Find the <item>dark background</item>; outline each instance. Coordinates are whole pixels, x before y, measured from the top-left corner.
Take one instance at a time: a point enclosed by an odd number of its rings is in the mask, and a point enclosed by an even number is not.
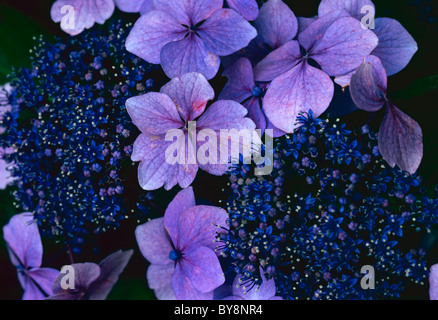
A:
[[[388,90],[396,106],[415,119],[422,126],[424,138],[424,156],[420,172],[425,179],[425,186],[433,186],[437,183],[438,169],[436,165],[438,158],[437,118],[438,98],[437,86],[438,68],[438,0],[421,1],[417,0],[396,0],[376,1],[377,17],[389,17],[398,20],[408,30],[418,43],[419,50],[410,63],[403,71],[388,79]],[[0,0],[0,83],[3,83],[12,66],[20,67],[29,65],[29,49],[33,47],[32,37],[42,33],[50,38],[54,35],[65,37],[58,24],[53,23],[50,17],[50,7],[54,1],[48,0],[26,1]],[[135,248],[135,254],[109,297],[113,299],[154,299],[153,292],[147,288],[146,275],[147,263],[137,249],[134,233],[136,222],[128,220],[119,230],[105,233],[97,238],[97,246],[100,250],[96,253],[90,250],[74,257],[75,262],[98,262],[108,254],[120,249]],[[0,237],[0,299],[21,299],[22,291],[17,279],[15,270],[10,263],[1,235]],[[200,171],[193,185],[197,199],[203,199],[217,205],[219,199],[225,199],[226,195],[222,189],[226,187],[226,177],[214,177]],[[57,268],[70,263],[66,248],[49,240],[43,239],[44,249],[43,265]],[[317,14],[319,0],[294,1],[286,0],[296,15],[309,17]],[[8,190],[0,192],[0,226],[5,225],[13,214],[20,213],[12,206],[13,199]],[[158,210],[163,214],[167,204],[178,190],[173,190],[167,194],[166,199],[157,200]],[[365,123],[369,115],[361,112],[357,112],[347,117],[355,123]],[[435,262],[438,257],[435,248],[431,253]],[[383,115],[378,113],[375,122],[379,123]]]

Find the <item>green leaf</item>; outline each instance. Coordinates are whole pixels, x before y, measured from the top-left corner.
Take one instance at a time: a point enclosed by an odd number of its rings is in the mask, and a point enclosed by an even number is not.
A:
[[[396,100],[409,99],[413,97],[420,96],[430,91],[432,91],[438,88],[438,75],[434,75],[426,78],[419,79],[410,84],[406,89],[397,92],[391,95],[391,99]]]
[[[0,83],[4,83],[6,81],[6,77],[13,69],[13,67],[30,67],[30,62],[29,58],[30,56],[29,50],[33,48],[34,44],[33,37],[46,33],[44,28],[28,17],[16,10],[10,8],[5,5],[0,5],[0,79]]]

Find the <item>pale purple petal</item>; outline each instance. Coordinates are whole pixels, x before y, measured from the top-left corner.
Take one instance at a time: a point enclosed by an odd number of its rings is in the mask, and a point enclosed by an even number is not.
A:
[[[12,175],[10,170],[9,170],[11,167],[11,165],[10,165],[2,159],[0,157],[0,190],[3,190],[7,188],[15,179]]]
[[[90,29],[95,23],[103,24],[113,13],[115,5],[113,0],[57,0],[52,6],[50,14],[53,21],[56,22],[60,22],[66,14],[71,14],[69,13],[63,12],[62,8],[67,5],[72,6],[74,9],[74,23],[74,27],[65,25],[61,22],[61,26],[65,32],[71,35],[76,35],[80,33],[85,29]]]
[[[77,295],[79,291],[83,295],[85,295],[88,289],[93,282],[99,278],[100,272],[100,267],[96,264],[87,262],[85,263],[78,263],[70,265],[74,268],[75,289],[71,291],[68,289],[64,290],[61,285],[63,277],[67,274],[63,273],[59,273],[53,285],[52,289],[54,294],[67,293],[71,295]]]
[[[22,298],[22,300],[42,300],[46,298],[45,294],[38,287],[32,279],[26,276],[24,288],[23,287],[24,291]]]
[[[171,280],[173,290],[175,295],[178,300],[212,300],[214,295],[212,291],[207,293],[203,293],[195,289],[192,283],[184,271],[181,263],[177,263],[176,267]]]
[[[181,266],[185,274],[190,280],[195,289],[203,293],[207,293],[212,291],[224,283],[225,279],[219,260],[214,251],[209,248],[202,246],[194,248],[194,249],[184,253],[182,260],[178,262]]]
[[[214,90],[202,74],[198,73],[190,73],[182,75],[180,78],[174,78],[160,89],[160,92],[167,94],[173,101],[181,117],[186,121],[192,121],[204,112],[207,102],[214,99]]]
[[[214,77],[219,69],[220,61],[219,57],[206,49],[203,41],[194,33],[190,33],[187,37],[181,40],[169,43],[162,48],[161,55],[161,64],[164,71],[169,78],[173,78],[181,76],[187,73],[194,72],[202,73],[208,80]]]
[[[129,98],[126,102],[126,108],[134,124],[138,127],[141,132],[153,135],[162,135],[172,129],[182,128],[184,125],[179,116],[176,105],[169,96],[163,93],[151,92],[146,94]]]
[[[386,114],[382,122],[378,135],[378,144],[381,155],[388,163],[392,167],[398,165],[400,169],[407,171],[412,174],[416,172],[421,162],[423,155],[423,138],[421,128],[417,122],[389,102]]]
[[[144,14],[154,9],[154,0],[115,0],[115,3],[118,8],[122,11],[132,13],[141,12],[141,14]]]
[[[164,219],[164,226],[168,233],[175,247],[178,247],[178,218],[180,214],[192,207],[196,206],[195,196],[194,195],[193,189],[191,186],[187,188],[180,191],[169,204],[165,212]]]
[[[350,85],[352,75],[356,72],[356,70],[352,70],[352,71],[346,73],[342,75],[336,76],[334,80],[335,83],[344,88]]]
[[[314,16],[316,17],[309,17],[311,18],[303,17],[297,17],[298,23],[298,34],[302,33],[308,27],[314,22],[318,19],[318,16]]]
[[[164,226],[164,218],[157,218],[138,226],[135,231],[135,237],[141,253],[150,263],[155,264],[164,265],[172,262],[169,257],[169,253],[174,250],[167,231]]]
[[[158,265],[152,264],[148,267],[147,274],[148,284],[150,288],[154,290],[157,299],[162,300],[176,300],[176,298],[172,288],[172,278],[175,268],[175,264],[172,260],[172,263],[165,265]]]
[[[404,69],[408,64],[418,49],[417,43],[404,27],[396,20],[389,18],[377,18],[375,21],[375,27],[374,31],[378,37],[379,43],[372,53],[374,55],[380,58],[389,76],[393,75]]]
[[[187,209],[178,216],[178,249],[185,253],[201,246],[204,246],[214,250],[216,246],[215,240],[218,230],[218,226],[226,227],[226,220],[228,216],[225,210],[220,208],[211,206],[200,205]]]
[[[188,187],[195,178],[198,168],[196,164],[189,164],[188,157],[188,139],[181,130],[177,137],[178,141],[165,141],[165,136],[153,136],[145,134],[141,134],[134,143],[133,153],[131,157],[133,161],[141,161],[138,171],[138,175],[140,186],[146,190],[154,190],[159,188],[164,185],[165,189],[168,190],[178,183],[183,188]],[[166,161],[166,150],[172,147],[172,145],[176,145],[178,151],[177,158],[180,162],[186,163],[186,165],[181,165],[177,163],[172,164]],[[184,154],[185,150],[185,159],[183,158]]]
[[[325,72],[310,66],[306,63],[300,63],[291,70],[273,81],[267,91],[263,100],[263,108],[266,115],[273,125],[279,129],[289,133],[293,132],[295,128],[296,118],[300,112],[307,112],[311,109],[316,117],[322,114],[328,107],[333,96],[334,88],[333,82]]]
[[[299,63],[302,58],[300,51],[300,46],[297,41],[293,40],[288,42],[279,48],[269,54],[268,56],[258,63],[254,69],[255,81],[270,81],[290,70]]]
[[[87,295],[88,299],[93,300],[105,300],[115,284],[118,280],[120,275],[123,271],[127,265],[133,253],[133,250],[121,251],[123,250],[118,250],[107,257],[99,263],[99,266],[101,271],[98,279],[92,283],[88,290]]]
[[[350,13],[354,17],[360,20],[367,12],[361,13],[362,8],[367,5],[374,7],[373,1],[369,0],[322,0],[319,6],[318,11],[318,16],[323,16],[338,10],[343,9]]]
[[[347,17],[339,19],[335,22],[327,29],[322,38],[315,46],[311,57],[317,61],[320,65],[322,70],[332,76],[342,75],[350,71],[355,69],[362,63],[364,58],[369,55],[378,44],[378,38],[370,29],[363,29],[361,23],[353,18]]]
[[[275,138],[281,137],[287,133],[283,131],[274,126],[269,120],[268,118],[267,120],[267,125],[265,130],[269,129],[273,130],[272,133],[272,137]]]
[[[199,28],[197,32],[204,43],[207,50],[215,55],[222,56],[229,55],[247,46],[257,35],[256,29],[247,21],[235,11],[230,9],[222,9],[214,12]]]
[[[267,47],[259,35],[252,40],[248,46],[228,56],[222,57],[221,58],[222,63],[224,68],[228,68],[234,62],[241,58],[248,58],[251,62],[252,66],[256,65],[259,62],[268,55],[269,51]]]
[[[235,10],[243,16],[246,20],[251,21],[255,20],[259,14],[258,5],[256,1],[257,0],[227,0],[229,7]]]
[[[126,50],[142,58],[150,63],[159,64],[161,60],[160,55],[163,47],[170,42],[183,39],[187,31],[187,29],[174,20],[168,13],[162,11],[154,10],[140,17],[135,24],[126,40]]]
[[[28,271],[28,275],[31,280],[38,285],[39,288],[41,288],[44,293],[45,296],[49,296],[53,294],[52,290],[53,284],[54,284],[56,279],[60,273],[59,270],[54,269],[50,268],[36,268]],[[37,290],[41,292],[41,290],[39,289]]]
[[[195,25],[211,16],[211,14],[219,9],[223,7],[223,0],[154,0],[156,9],[166,12],[173,16],[179,23],[189,26],[195,26]]]
[[[275,49],[295,38],[298,28],[298,23],[297,19],[292,11],[282,0],[269,0],[268,2],[264,3],[260,10],[260,14],[254,23],[258,33],[266,44],[268,44],[271,48]]]
[[[380,109],[385,103],[386,97],[385,99],[387,84],[387,79],[386,72],[379,58],[372,56],[368,56],[362,65],[357,70],[351,79],[350,90],[352,99],[358,108],[371,112],[374,112]]]
[[[312,23],[306,28],[305,28],[303,32],[299,33],[298,38],[299,43],[303,47],[309,52],[322,38],[324,34],[331,25],[335,22],[344,17],[350,17],[350,15],[347,11],[343,10],[338,10],[326,15],[322,17],[320,16],[316,21]]]
[[[217,100],[232,100],[241,103],[247,99],[251,97],[251,89],[255,86],[254,77],[250,61],[246,58],[242,58],[234,62],[230,67],[226,68],[222,75],[227,77],[228,81],[219,95]]]
[[[274,279],[267,280],[263,274],[263,270],[260,270],[262,279],[262,283],[259,288],[255,286],[250,290],[242,284],[240,279],[242,275],[237,275],[233,283],[233,295],[238,296],[245,300],[270,300],[276,298],[278,298],[274,300],[281,300],[281,297],[275,297],[276,293],[276,287]]]
[[[436,264],[431,267],[429,278],[429,282],[430,286],[429,290],[430,300],[438,300],[438,264]]]
[[[267,126],[267,120],[265,115],[262,110],[260,103],[260,99],[258,98],[253,98],[243,103],[243,105],[248,111],[247,117],[249,117],[255,123],[256,127],[256,129],[260,129],[262,136]]]
[[[41,266],[42,260],[43,249],[37,224],[33,221],[31,213],[23,213],[12,216],[8,224],[3,227],[3,236],[8,246],[11,260],[15,267],[22,266],[26,268],[38,268]]]

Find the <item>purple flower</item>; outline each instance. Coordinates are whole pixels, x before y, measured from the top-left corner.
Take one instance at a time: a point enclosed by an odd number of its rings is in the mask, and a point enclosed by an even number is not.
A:
[[[262,110],[261,106],[263,91],[266,90],[267,85],[262,83],[256,84],[255,82],[251,62],[246,58],[241,58],[230,66],[224,71],[223,75],[227,77],[228,81],[219,96],[218,99],[232,100],[240,103],[248,109],[248,117],[254,121],[257,129],[261,129],[262,135],[266,128],[274,128],[274,137],[282,136],[285,133],[280,130],[276,129],[269,121]]]
[[[242,280],[242,275],[237,275],[233,283],[233,288],[232,295],[228,297],[224,298],[224,300],[282,300],[282,298],[276,295],[276,288],[274,279],[267,280],[264,275],[264,271],[260,267],[260,273],[262,282],[260,286],[255,286],[251,288],[247,288]]]
[[[375,18],[373,32],[378,36],[379,41],[378,45],[371,54],[379,57],[389,76],[396,74],[406,67],[418,49],[417,43],[402,25],[396,20],[389,18]],[[320,17],[342,9],[347,11],[354,17],[359,20],[363,19],[366,13],[361,11],[364,6],[368,6],[375,7],[371,0],[322,0],[319,6],[318,12]],[[343,81],[344,84],[348,84],[348,82]]]
[[[161,88],[160,93],[154,92],[128,99],[126,103],[126,108],[134,123],[142,132],[135,142],[132,157],[132,161],[141,161],[138,171],[139,184],[146,190],[152,190],[157,189],[164,185],[165,189],[169,190],[178,183],[183,188],[189,186],[195,178],[199,166],[203,170],[215,175],[222,175],[228,170],[229,164],[221,164],[220,143],[228,143],[220,141],[220,129],[245,129],[253,130],[256,125],[248,118],[244,118],[248,111],[235,101],[221,100],[214,103],[205,111],[207,102],[214,98],[214,91],[204,76],[198,73],[190,73],[174,79]],[[209,155],[214,161],[208,161],[200,148],[208,143],[197,133],[203,129],[209,129],[217,135],[217,143],[209,142]],[[166,135],[166,134],[174,131],[177,142],[166,140]],[[197,117],[196,132],[192,132],[189,127]],[[176,152],[177,163],[168,161]],[[196,156],[198,160],[202,159],[207,161],[196,161]],[[196,155],[196,148],[200,152]]]
[[[371,31],[363,28],[359,21],[349,16],[348,12],[340,10],[318,19],[298,35],[298,41],[293,40],[286,43],[271,53],[257,65],[254,71],[256,81],[272,81],[263,100],[263,106],[265,113],[274,126],[286,132],[293,132],[296,127],[296,119],[299,113],[306,112],[311,109],[316,117],[323,113],[329,105],[332,99],[334,91],[334,85],[330,77],[345,74],[357,68],[363,60],[377,45],[377,36]],[[310,61],[315,61],[320,65],[321,70],[311,65]]]
[[[15,179],[12,175],[10,170],[15,166],[12,164],[7,163],[4,159],[2,159],[5,154],[10,154],[14,152],[14,148],[0,148],[0,190],[4,190],[8,186],[12,184],[12,183]]]
[[[256,0],[226,0],[229,7],[235,10],[243,16],[246,20],[251,21],[255,20],[259,14],[258,5]]]
[[[155,10],[141,16],[134,26],[126,42],[126,49],[151,63],[161,64],[164,71],[170,78],[177,77],[189,72],[200,72],[208,79],[214,78],[219,68],[220,61],[218,56],[229,55],[238,50],[247,46],[251,40],[257,35],[256,30],[241,16],[232,9],[222,9],[223,0],[155,0]]]
[[[216,234],[218,229],[212,224],[225,226],[228,216],[225,210],[215,207],[202,205],[196,206],[193,189],[190,187],[179,192],[171,202],[166,210],[164,217],[155,219],[137,227],[135,233],[138,245],[143,255],[151,264],[148,269],[147,276],[149,287],[154,289],[158,299],[167,300],[173,299],[188,300],[205,300],[213,298],[213,290],[223,284],[225,280],[218,258],[214,250]]]
[[[52,5],[51,12],[51,17],[54,22],[61,22],[61,29],[72,36],[80,34],[84,29],[90,29],[95,23],[103,24],[108,18],[110,18],[114,11],[115,5],[113,0],[58,0]],[[72,12],[68,6],[72,6],[74,10]]]
[[[374,112],[380,109],[386,104],[387,108],[386,114],[381,124],[378,136],[378,142],[379,150],[382,156],[392,168],[396,165],[412,174],[417,170],[422,160],[423,152],[422,131],[420,125],[395,106],[392,102],[387,99],[387,77],[385,69],[380,59],[374,56],[368,56],[363,63],[352,76],[351,80],[350,89],[351,97],[358,108],[371,112]]]
[[[431,267],[429,278],[430,287],[429,290],[430,299],[433,300],[438,300],[438,264],[436,264]]]
[[[130,250],[125,251],[119,250],[108,256],[98,264],[92,263],[76,263],[71,265],[74,270],[74,288],[70,289],[62,289],[63,279],[69,274],[61,272],[53,283],[53,295],[47,298],[50,300],[105,300],[128,263],[134,251]]]
[[[131,13],[135,13],[140,12],[141,14],[145,14],[154,9],[154,0],[115,0],[116,5],[121,11]]]
[[[39,300],[43,299],[47,296],[52,294],[52,285],[60,271],[50,268],[41,268],[43,251],[41,240],[37,224],[31,219],[31,213],[23,213],[12,217],[7,225],[3,226],[3,235],[6,242],[9,255],[12,263],[17,270],[18,279],[24,291],[23,300]]]

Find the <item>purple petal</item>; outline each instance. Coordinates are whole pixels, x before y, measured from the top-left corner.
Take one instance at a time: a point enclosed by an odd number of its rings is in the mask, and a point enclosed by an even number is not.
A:
[[[6,162],[2,159],[0,157],[0,190],[3,190],[12,183],[15,179],[12,175],[10,170],[11,166],[11,165]]]
[[[219,95],[217,100],[232,100],[241,103],[250,97],[251,97],[251,90],[255,85],[253,72],[252,67],[250,61],[246,58],[241,58],[225,69],[222,75],[227,77],[228,81]]]
[[[297,33],[298,27],[298,23],[297,19],[292,11],[282,0],[269,0],[268,2],[264,3],[260,10],[259,16],[254,23],[258,33],[266,44],[268,44],[271,48],[275,49],[294,39]]]
[[[374,5],[371,0],[322,0],[319,6],[318,11],[318,15],[323,16],[337,10],[343,9],[350,13],[354,18],[361,20],[366,13],[361,13],[362,8],[367,5],[374,7]]]
[[[318,19],[318,16],[314,17],[309,17],[311,18],[303,17],[297,17],[298,23],[298,34],[302,33],[308,27],[314,22]]]
[[[226,220],[228,217],[226,211],[220,208],[211,206],[200,205],[187,209],[178,216],[178,248],[184,253],[191,251],[201,246],[207,247],[211,249],[215,249],[216,245],[215,241],[218,230],[218,226],[226,226]]]
[[[134,124],[139,128],[141,132],[154,135],[162,135],[172,129],[182,128],[184,125],[179,116],[176,105],[169,96],[163,93],[151,92],[146,94],[129,98],[126,102],[126,108]]]
[[[62,8],[67,5],[74,7],[74,28],[70,29],[61,22],[61,26],[65,32],[71,35],[76,35],[80,33],[85,29],[91,28],[95,22],[102,24],[112,15],[115,7],[114,0],[57,0],[52,6],[50,14],[53,21],[56,22],[60,22],[66,14],[70,14],[72,13],[63,12]],[[73,19],[72,15],[71,19]]]
[[[387,84],[386,72],[379,58],[372,56],[368,56],[362,65],[357,70],[351,78],[350,90],[352,99],[358,108],[371,112],[374,112],[380,109],[385,103],[385,99]]]
[[[165,212],[164,219],[164,226],[168,233],[175,247],[178,247],[178,218],[180,214],[192,207],[196,206],[195,195],[194,197],[193,187],[189,187],[180,191],[169,204]]]
[[[378,37],[379,43],[372,53],[374,55],[380,58],[389,76],[393,75],[404,69],[408,64],[418,49],[417,43],[414,39],[398,21],[388,18],[377,18],[375,21],[375,27],[374,31]]]
[[[173,101],[176,106],[181,117],[186,121],[192,121],[203,113],[208,101],[214,99],[214,90],[202,74],[198,73],[189,73],[183,75],[179,78],[175,78],[161,88],[160,92],[167,94]]]
[[[260,102],[260,98],[252,98],[243,104],[248,111],[248,112],[247,116],[252,120],[253,120],[256,126],[256,129],[260,129],[262,134],[262,136],[264,132],[267,127],[267,121],[266,117],[261,108]]]
[[[195,289],[203,293],[207,293],[212,291],[217,288],[225,282],[225,278],[217,256],[214,251],[206,247],[202,246],[185,253],[180,262],[178,262],[181,266],[185,274],[190,280]]]
[[[173,78],[178,77],[190,72],[195,72],[202,73],[208,80],[214,77],[219,69],[220,61],[219,57],[206,49],[204,43],[198,36],[191,32],[187,37],[179,41],[171,42],[164,46],[161,52],[161,62],[163,70],[169,78]]]
[[[164,46],[170,42],[183,39],[188,30],[177,22],[167,13],[162,11],[154,10],[140,17],[135,24],[126,40],[126,50],[142,58],[150,63],[159,64],[161,60],[160,54]]]
[[[181,24],[189,26],[194,26],[211,16],[211,14],[219,9],[223,7],[223,0],[154,0],[156,9],[161,11],[166,12],[171,15]]]
[[[222,9],[214,12],[199,28],[197,32],[204,43],[207,50],[208,51],[215,55],[224,56],[229,55],[247,46],[257,35],[256,29],[247,21],[235,11],[230,9]]]
[[[430,288],[429,287],[430,300],[438,300],[438,264],[436,264],[431,267],[429,278]]]
[[[41,266],[42,260],[43,249],[37,224],[33,221],[31,213],[23,213],[12,216],[8,224],[3,227],[3,237],[7,243],[11,260],[15,267],[21,266],[25,268],[38,268]]]
[[[86,262],[88,263],[79,263],[70,265],[74,268],[75,289],[70,292],[70,289],[64,290],[61,286],[61,282],[63,278],[66,274],[60,272],[55,281],[52,288],[54,294],[68,293],[68,294],[76,296],[79,291],[82,295],[86,295],[88,289],[92,283],[98,279],[101,271],[99,266],[96,264]]]
[[[422,130],[419,124],[392,104],[393,103],[388,102],[388,106],[386,114],[382,122],[378,135],[378,144],[381,155],[388,163],[392,167],[398,165],[400,169],[407,171],[412,174],[416,172],[422,160],[423,152]]]
[[[299,63],[300,59],[302,59],[302,56],[300,52],[300,46],[297,41],[293,40],[288,42],[279,48],[272,52],[265,58],[257,64],[254,70],[255,80],[258,81],[270,81],[290,70]]]
[[[302,32],[298,36],[298,40],[301,46],[305,48],[309,52],[322,38],[324,34],[331,25],[336,21],[344,17],[350,17],[350,15],[347,11],[343,10],[338,10],[322,17],[320,16],[316,21],[312,23]]]
[[[138,137],[134,144],[133,153],[131,157],[133,161],[141,161],[138,171],[138,175],[140,186],[146,190],[154,190],[159,188],[164,185],[165,189],[169,190],[178,183],[183,188],[188,187],[195,178],[198,168],[196,164],[188,164],[187,156],[189,144],[187,138],[181,130],[177,142],[169,141],[165,141],[165,136],[154,136],[142,134]],[[166,161],[166,150],[177,143],[178,151],[178,157],[182,163],[184,160],[187,165],[181,165],[177,163],[171,164]],[[184,156],[183,149],[185,149],[185,159],[181,158]],[[186,141],[180,143],[178,141]]]
[[[276,288],[274,279],[267,280],[263,274],[263,270],[260,270],[262,277],[262,283],[259,288],[254,287],[250,290],[246,287],[241,284],[241,275],[237,275],[233,283],[233,295],[238,296],[245,300],[269,300],[275,297],[276,293]]]
[[[222,57],[221,58],[222,63],[225,68],[227,68],[236,61],[241,58],[248,58],[251,62],[252,66],[256,65],[260,61],[270,52],[267,47],[259,35],[252,40],[248,46],[228,56]]]
[[[234,295],[230,296],[229,296],[222,299],[223,300],[244,300],[244,299],[238,296],[232,296]]]
[[[43,296],[49,296],[53,294],[52,289],[53,284],[54,284],[56,279],[60,273],[59,270],[54,269],[50,268],[36,268],[28,271],[28,276],[33,282],[28,284],[32,287],[29,293],[25,292],[24,296],[28,298],[36,292],[33,287],[34,285],[38,290],[39,294],[38,295],[42,294],[41,289],[44,293]],[[39,286],[37,287],[35,286],[35,282]],[[25,300],[30,300],[26,299],[22,298]],[[30,298],[33,300],[35,298]]]
[[[358,20],[349,17],[339,19],[335,22],[327,29],[322,38],[316,45],[312,54],[312,58],[316,60],[320,65],[322,70],[326,72],[331,76],[335,76],[342,75],[350,71],[355,69],[362,63],[364,58],[369,55],[378,44],[378,38],[370,29],[363,29],[361,24]]]
[[[162,300],[176,300],[176,298],[171,285],[172,281],[172,277],[175,269],[175,264],[172,260],[172,263],[165,265],[159,265],[151,264],[147,270],[147,274],[148,284],[150,288],[154,290],[157,299]]]
[[[269,129],[273,130],[272,134],[273,138],[276,138],[281,137],[287,133],[283,131],[274,126],[269,120],[268,118],[267,120],[267,125],[265,130],[268,129]]]
[[[118,250],[107,257],[99,263],[100,270],[101,270],[99,278],[93,282],[88,291],[88,298],[91,300],[105,300],[115,284],[118,280],[120,275],[123,271],[127,265],[133,253],[133,250],[121,251],[123,250]]]
[[[181,263],[177,263],[176,267],[171,280],[173,290],[177,300],[213,300],[213,292],[203,293],[195,289],[191,281],[185,273]]]
[[[132,13],[141,12],[141,14],[144,14],[154,9],[154,0],[115,0],[116,5],[121,11],[126,12]]]
[[[335,77],[334,82],[336,83],[343,88],[344,88],[350,85],[352,75],[356,72],[356,70],[352,70],[352,71],[346,73],[342,75],[338,76]]]
[[[164,218],[157,218],[138,226],[135,231],[135,236],[140,250],[142,254],[150,263],[155,264],[164,265],[172,262],[169,257],[169,253],[174,250],[167,231],[164,226]]]
[[[227,0],[229,7],[235,10],[243,16],[246,20],[251,21],[255,20],[259,14],[258,5],[256,1],[257,0]]]
[[[273,81],[266,93],[263,102],[263,108],[266,115],[273,125],[279,129],[289,133],[293,132],[295,128],[296,118],[300,112],[307,112],[311,109],[316,117],[322,114],[328,107],[333,96],[334,91],[334,87],[333,83],[327,74],[320,70],[310,66],[306,63],[300,63],[291,70]]]
[[[30,277],[26,277],[25,282],[24,288],[24,292],[22,298],[22,300],[42,300],[46,298],[46,296]]]

